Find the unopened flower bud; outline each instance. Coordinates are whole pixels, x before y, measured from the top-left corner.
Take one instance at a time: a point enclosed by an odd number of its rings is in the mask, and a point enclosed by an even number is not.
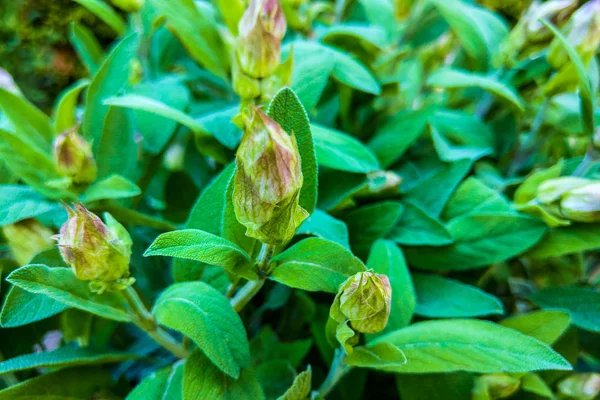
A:
[[[348,320],[351,328],[355,331],[365,333],[376,333],[381,331],[386,327],[390,312],[392,291],[388,276],[381,274],[376,274],[370,271],[358,273],[347,279],[341,286],[330,309],[330,317],[339,323],[344,323]]]
[[[29,263],[36,254],[53,246],[52,236],[53,232],[35,219],[27,219],[2,227],[2,230],[12,255],[19,265],[25,265]]]
[[[111,0],[111,3],[122,10],[128,12],[137,12],[143,7],[145,0]]]
[[[308,217],[308,213],[299,204],[299,193],[303,183],[300,157],[294,134],[290,135],[260,109],[251,108],[251,119],[246,121],[246,129],[236,155],[237,170],[234,179],[233,201],[236,218],[247,228],[246,235],[269,244],[283,244],[292,238],[298,226]]]
[[[592,0],[585,4],[573,14],[566,28],[567,32],[565,36],[567,40],[576,50],[586,65],[594,55],[600,45],[600,0]],[[559,40],[555,38],[551,44],[547,58],[550,64],[555,68],[560,68],[568,62],[568,56]]]
[[[70,178],[74,183],[81,184],[91,183],[96,179],[97,169],[90,145],[82,136],[77,133],[77,126],[63,133],[56,138],[54,144],[54,157],[56,168],[60,175],[66,178]]]
[[[263,78],[272,74],[280,63],[281,41],[286,33],[286,21],[279,0],[251,0],[250,4],[239,23],[239,36],[236,51],[236,56],[241,72],[253,78]]]
[[[100,292],[104,290],[118,288],[119,284],[126,286],[134,282],[127,279],[129,275],[129,264],[131,253],[131,239],[125,228],[109,215],[105,214],[107,224],[103,223],[98,216],[89,211],[82,204],[76,204],[74,209],[67,208],[69,216],[68,220],[61,228],[58,238],[58,244],[60,252],[66,264],[70,266],[78,279],[83,280],[93,281]]]
[[[484,375],[479,378],[487,391],[491,399],[501,399],[509,397],[519,389],[520,385],[520,380],[505,373],[495,373],[493,374]]]
[[[600,374],[596,373],[578,373],[570,376],[559,383],[558,388],[560,393],[568,399],[587,400],[595,399],[600,393]]]
[[[567,219],[578,222],[596,222],[600,221],[600,182],[595,182],[571,190],[562,196],[560,203],[560,209],[563,216]]]
[[[537,200],[545,204],[549,204],[558,200],[566,193],[573,189],[586,185],[594,181],[585,178],[566,176],[568,177],[561,177],[547,180],[538,187],[537,194]]]

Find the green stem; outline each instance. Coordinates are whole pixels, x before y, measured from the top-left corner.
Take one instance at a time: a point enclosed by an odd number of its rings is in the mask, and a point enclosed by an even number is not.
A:
[[[236,312],[240,312],[251,300],[261,289],[265,282],[264,276],[256,280],[247,282],[236,294],[230,301],[232,306]]]
[[[324,398],[335,386],[339,381],[339,380],[352,368],[344,363],[345,351],[341,347],[335,350],[334,357],[330,369],[326,378],[318,390],[318,394]]]
[[[594,165],[598,160],[599,156],[598,152],[595,149],[592,143],[587,151],[582,161],[578,166],[573,173],[573,176],[584,177],[591,170]]]
[[[180,358],[187,358],[189,355],[189,351],[184,348],[181,344],[165,331],[159,327],[153,315],[148,310],[143,303],[138,294],[130,285],[129,287],[122,291],[130,307],[133,317],[133,321],[139,328],[143,330],[158,343],[175,355]]]

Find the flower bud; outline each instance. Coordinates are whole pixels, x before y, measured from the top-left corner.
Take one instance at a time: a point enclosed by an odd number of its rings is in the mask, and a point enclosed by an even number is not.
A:
[[[595,399],[600,393],[600,374],[596,373],[578,373],[570,376],[559,383],[558,388],[560,393],[568,399],[587,400]]]
[[[143,7],[145,0],[111,0],[111,3],[122,10],[128,12],[137,12]]]
[[[330,309],[330,316],[339,323],[350,322],[350,327],[355,331],[365,333],[376,333],[381,331],[386,327],[391,307],[391,300],[392,292],[388,276],[367,271],[358,273],[347,279],[341,286]]]
[[[127,285],[134,282],[127,280],[129,273],[129,262],[131,254],[131,239],[125,228],[109,215],[105,213],[107,224],[103,223],[99,217],[89,211],[81,204],[76,204],[74,210],[67,207],[69,217],[67,221],[61,228],[58,238],[58,244],[60,252],[66,264],[70,266],[78,279],[94,281],[99,291],[114,289],[116,285],[123,284]]]
[[[35,219],[26,219],[15,223],[1,227],[12,255],[19,265],[27,265],[35,255],[42,251],[52,247],[53,243],[52,238],[53,232]]]
[[[279,0],[251,0],[250,4],[239,23],[239,36],[236,51],[236,56],[241,72],[253,78],[263,78],[272,74],[280,63],[280,51],[281,43],[286,31],[286,21]]]
[[[600,45],[600,0],[592,0],[585,4],[573,14],[567,26],[566,39],[576,50],[586,65],[594,55]],[[553,67],[558,69],[568,63],[568,56],[559,40],[555,38],[551,44],[547,58],[549,62]]]
[[[250,108],[251,119],[246,121],[246,129],[236,155],[237,170],[234,179],[233,199],[234,209],[237,219],[247,228],[246,235],[269,244],[283,244],[292,238],[298,226],[308,217],[308,213],[299,204],[299,193],[303,183],[301,168],[301,161],[294,134],[289,135],[274,121],[258,108]]]
[[[54,146],[54,159],[57,170],[61,176],[71,179],[73,183],[84,184],[91,183],[96,179],[97,169],[90,145],[82,136],[77,133],[77,126],[61,134],[55,139]]]
[[[558,200],[566,193],[573,189],[586,185],[593,182],[589,179],[576,177],[558,177],[560,178],[550,179],[541,184],[538,188],[536,197],[538,201],[545,204],[549,204]]]
[[[578,222],[596,222],[600,221],[600,182],[595,182],[571,190],[562,196],[560,203],[560,209],[564,218]]]
[[[487,391],[491,399],[500,399],[509,397],[519,389],[520,385],[520,380],[505,373],[495,373],[493,374],[484,375],[479,378]]]

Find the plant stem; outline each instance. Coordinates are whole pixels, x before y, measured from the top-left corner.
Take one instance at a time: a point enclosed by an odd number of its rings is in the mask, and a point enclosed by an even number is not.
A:
[[[264,276],[256,280],[247,282],[236,294],[231,300],[230,302],[232,306],[236,312],[240,312],[251,300],[261,289],[265,282]]]
[[[265,278],[264,274],[266,273],[269,262],[275,251],[275,245],[265,244],[263,243],[256,261],[257,269],[261,275],[259,279],[247,282],[235,295],[230,301],[231,305],[235,310],[237,312],[241,311],[261,289],[265,282]]]
[[[598,159],[599,157],[598,152],[594,148],[593,144],[591,144],[585,155],[583,160],[578,166],[573,173],[573,176],[584,177],[592,168]]]
[[[175,355],[180,358],[187,358],[189,355],[189,351],[185,349],[182,345],[169,334],[161,328],[158,325],[153,315],[148,310],[143,303],[138,294],[130,285],[129,287],[122,291],[131,309],[133,321],[139,328],[143,330],[158,343]]]
[[[338,382],[351,368],[344,363],[345,351],[341,347],[335,350],[334,357],[330,369],[326,378],[318,390],[318,394],[324,398],[335,386]]]

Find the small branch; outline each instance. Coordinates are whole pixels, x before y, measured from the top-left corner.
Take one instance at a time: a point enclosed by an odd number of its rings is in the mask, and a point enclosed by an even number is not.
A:
[[[335,350],[334,357],[330,369],[326,378],[318,390],[318,394],[322,397],[326,397],[339,381],[346,373],[350,371],[351,367],[344,363],[345,352],[342,347]]]
[[[130,286],[122,291],[131,309],[133,321],[139,328],[143,330],[158,343],[175,355],[180,358],[187,358],[190,353],[176,340],[159,326],[154,317],[144,305],[135,289]]]

